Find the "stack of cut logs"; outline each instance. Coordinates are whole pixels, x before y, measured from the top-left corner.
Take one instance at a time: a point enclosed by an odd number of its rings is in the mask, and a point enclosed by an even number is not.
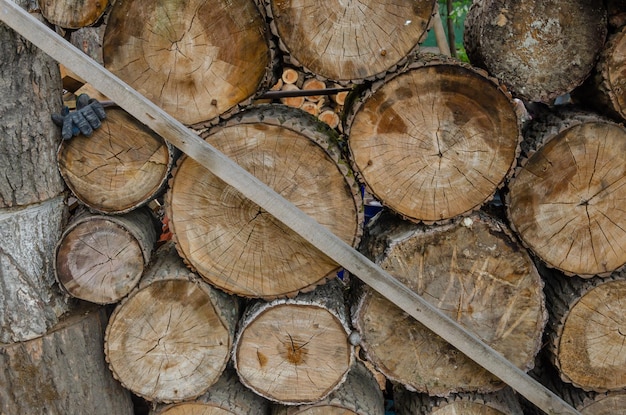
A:
[[[44,18],[69,32],[74,43],[88,51],[89,30],[103,47],[93,54],[105,67],[195,131],[211,144],[522,369],[531,373],[584,414],[625,414],[626,400],[626,214],[626,72],[626,1],[476,0],[467,15],[464,42],[471,64],[418,51],[438,10],[435,0],[338,2],[282,0],[178,1],[134,0],[87,11],[87,2],[70,11],[40,1]],[[103,347],[110,372],[128,392],[151,404],[150,414],[384,414],[384,399],[392,400],[397,414],[530,414],[535,410],[506,385],[353,276],[340,273],[340,266],[191,158],[176,150],[112,103],[101,128],[90,137],[78,136],[59,145],[58,167],[79,205],[57,246],[55,269],[59,284],[70,297],[114,308],[106,326]],[[363,193],[371,195],[384,209],[365,225]],[[315,91],[315,95],[294,96],[287,91]],[[278,98],[267,98],[267,91],[286,92]]]

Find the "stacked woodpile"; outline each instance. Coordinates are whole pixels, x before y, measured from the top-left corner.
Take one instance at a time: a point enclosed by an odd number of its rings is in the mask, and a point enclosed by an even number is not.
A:
[[[418,51],[437,13],[436,0],[419,0],[402,4],[272,0],[140,1],[72,5],[41,1],[42,16],[114,73],[233,160],[523,370],[532,374],[584,414],[624,413],[626,390],[626,308],[624,304],[626,251],[626,151],[623,19],[626,5],[590,1],[475,0],[467,16],[465,43],[470,63]],[[274,217],[110,102],[105,121],[93,134],[61,142],[57,154],[58,169],[76,202],[54,249],[54,275],[69,304],[98,305],[86,327],[70,324],[57,343],[93,333],[103,352],[98,367],[134,396],[135,413],[168,414],[384,414],[384,400],[393,401],[398,414],[520,414],[534,411],[511,388],[352,275]],[[0,414],[22,397],[25,380],[16,376],[30,351],[0,344],[0,359],[6,363],[0,376],[13,392],[0,400]],[[384,208],[366,224],[364,193]],[[70,98],[89,89],[67,76],[64,84]],[[42,407],[49,395],[21,403],[22,414]],[[45,352],[52,331],[24,345]],[[60,376],[37,365],[36,376]],[[8,332],[0,341],[23,341]]]

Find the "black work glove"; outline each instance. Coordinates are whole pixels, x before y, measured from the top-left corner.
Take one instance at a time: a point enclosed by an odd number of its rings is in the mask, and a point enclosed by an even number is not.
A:
[[[70,112],[68,107],[64,107],[61,114],[53,114],[52,119],[55,124],[62,127],[62,139],[67,140],[82,133],[86,136],[91,136],[94,129],[101,127],[101,120],[107,117],[103,107],[96,99],[90,99],[87,94],[80,94],[76,101],[76,111]]]

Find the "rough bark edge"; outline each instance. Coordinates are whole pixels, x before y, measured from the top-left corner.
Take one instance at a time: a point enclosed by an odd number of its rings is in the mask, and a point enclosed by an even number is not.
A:
[[[224,128],[236,125],[244,124],[263,123],[288,129],[306,137],[323,149],[335,164],[344,178],[346,184],[350,189],[354,201],[356,214],[356,229],[351,245],[357,248],[363,234],[364,213],[365,209],[358,181],[351,167],[344,154],[345,143],[342,137],[338,132],[305,111],[280,104],[262,104],[251,106],[240,112],[223,119],[220,123],[198,133],[204,138]],[[259,297],[267,301],[285,297],[292,298],[301,293],[310,292],[332,280],[341,268],[339,265],[315,283],[291,292],[274,295],[267,295]],[[174,223],[170,220],[169,225],[172,232],[172,239],[181,258],[192,272],[200,274],[180,247]],[[173,168],[169,181],[169,188],[171,189],[178,169],[187,156],[182,156]],[[167,214],[171,218],[170,208],[172,204],[172,192],[168,191],[165,196],[165,207]],[[220,287],[220,289],[231,294],[238,295],[242,294],[232,292]]]
[[[174,275],[168,274],[162,275],[158,273],[160,264],[168,260],[168,255],[177,255],[172,243],[166,243],[154,254],[155,260],[145,272],[136,288],[117,304],[110,316],[104,335],[104,342],[105,360],[114,378],[134,394],[148,401],[166,404],[178,402],[179,400],[157,399],[153,396],[147,396],[129,388],[118,375],[110,361],[107,351],[111,325],[124,305],[134,297],[140,291],[148,287],[153,283],[171,280],[187,281],[193,284],[206,293],[210,299],[216,315],[220,317],[222,324],[229,333],[229,342],[228,349],[232,350],[233,341],[239,315],[239,302],[237,298],[212,287],[193,272],[181,264],[180,273]],[[186,396],[184,400],[196,399],[206,393],[213,384],[206,384],[204,389],[191,396]],[[221,373],[223,373],[228,364],[229,359],[225,359],[222,366]],[[214,381],[219,381],[219,375]]]
[[[574,105],[562,105],[564,106],[551,107],[543,106],[539,107],[538,115],[524,126],[523,137],[521,144],[521,151],[518,157],[517,164],[512,175],[506,180],[509,185],[524,169],[530,158],[553,139],[571,128],[590,122],[601,122],[624,128],[624,124],[619,124],[603,115],[588,111]],[[529,247],[527,243],[520,236],[519,241],[532,255],[549,268],[557,270],[570,277],[576,276],[587,279],[595,277],[608,277],[614,272],[622,270],[626,267],[626,263],[614,270],[596,274],[578,274],[562,270],[556,266],[547,263]],[[504,202],[507,220],[514,233],[519,234],[510,214],[510,194],[507,190],[504,194]]]
[[[250,303],[244,311],[239,323],[232,349],[231,357],[233,366],[238,374],[238,351],[241,338],[245,329],[263,313],[277,306],[284,305],[309,306],[317,307],[324,310],[333,316],[336,320],[340,322],[346,334],[346,340],[349,346],[349,358],[348,369],[332,388],[319,398],[318,401],[326,398],[344,384],[355,361],[355,351],[354,346],[350,341],[351,330],[349,322],[349,313],[343,301],[343,283],[337,279],[333,279],[309,292],[301,292],[294,298],[279,298],[268,302],[260,300]],[[267,396],[248,383],[243,377],[238,376],[242,384],[264,398],[271,401],[291,406],[311,404],[311,401],[294,401],[286,402]],[[338,304],[334,300],[339,295],[342,301],[339,308],[334,306]]]
[[[112,5],[116,0],[103,0],[106,4],[100,13],[96,13],[92,14],[91,18],[86,24],[82,25],[65,25],[66,21],[59,18],[61,16],[51,16],[46,13],[44,9],[48,7],[41,7],[40,3],[45,3],[44,0],[37,1],[38,7],[38,12],[40,12],[46,21],[53,25],[57,26],[63,30],[81,29],[80,28],[97,26],[103,17],[108,14]],[[83,1],[82,0],[78,6],[82,5]]]
[[[400,67],[394,72],[387,73],[385,77],[371,84],[359,86],[351,91],[347,96],[342,122],[345,135],[349,138],[351,126],[357,114],[368,99],[387,83],[396,77],[416,69],[433,66],[458,66],[493,84],[497,89],[510,103],[512,111],[516,114],[518,129],[518,135],[515,153],[511,165],[496,188],[492,195],[484,200],[478,205],[452,218],[432,221],[415,219],[397,212],[396,213],[404,219],[416,223],[421,223],[427,225],[441,225],[452,222],[458,218],[466,217],[479,210],[493,200],[498,191],[504,188],[506,184],[514,174],[520,154],[520,145],[523,139],[521,128],[522,123],[516,111],[511,94],[507,91],[506,87],[495,78],[491,76],[484,70],[450,57],[429,53],[418,53],[413,55]],[[376,197],[372,190],[362,178],[352,157],[348,155],[352,169],[357,180],[365,189],[369,193]],[[386,208],[390,208],[381,201],[381,205]]]
[[[314,72],[300,63],[296,58],[292,56],[289,49],[284,43],[280,37],[272,11],[271,0],[256,0],[259,4],[259,8],[264,8],[272,35],[277,39],[278,49],[280,50],[284,64],[293,66],[302,69],[305,74],[325,82],[332,82],[342,86],[348,86],[361,84],[378,80],[384,78],[406,64],[412,54],[416,53],[420,48],[421,43],[425,41],[433,24],[433,18],[437,12],[438,8],[438,2],[433,0],[433,7],[425,30],[421,37],[416,43],[411,51],[406,55],[386,70],[370,76],[362,78],[357,78],[346,80],[340,80],[330,79]]]

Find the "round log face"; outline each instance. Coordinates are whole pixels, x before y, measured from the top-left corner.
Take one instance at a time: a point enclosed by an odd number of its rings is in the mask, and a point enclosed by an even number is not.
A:
[[[321,405],[305,409],[297,412],[289,415],[352,415],[358,415],[357,413],[345,408],[329,405]]]
[[[599,274],[603,276],[626,264],[626,231],[623,226],[622,208],[626,200],[626,132],[623,127],[614,124],[601,122],[589,122],[569,128],[554,137],[532,156],[511,182],[507,199],[509,219],[524,243],[550,267],[557,268],[567,273],[588,277]]]
[[[528,101],[548,101],[571,90],[582,83],[591,71],[604,44],[607,31],[607,17],[605,7],[599,2],[590,2],[586,0],[572,0],[567,2],[523,0],[489,0],[475,3],[468,13],[464,41],[470,62],[486,69],[505,84],[514,95]]]
[[[352,348],[348,341],[348,335],[340,320],[326,309],[318,306],[305,304],[279,304],[264,311],[246,326],[239,337],[234,352],[237,360],[236,367],[242,382],[261,395],[272,400],[285,403],[302,403],[319,401],[337,388],[344,379],[352,361]],[[273,334],[268,339],[268,333]]]
[[[601,57],[606,60],[600,65],[606,71],[605,80],[608,84],[609,96],[615,110],[620,114],[622,118],[626,119],[626,26],[621,31],[613,36],[610,45],[605,51],[606,56]]]
[[[601,391],[612,390],[620,390],[626,387],[626,355],[623,348],[626,337],[626,304],[622,301],[626,296],[626,281],[618,280],[604,283],[590,290],[572,306],[563,325],[562,331],[556,354],[562,375],[575,385],[584,389]]]
[[[285,49],[298,63],[313,73],[338,82],[364,79],[384,72],[396,64],[415,48],[426,33],[435,4],[434,0],[421,0],[394,3],[369,0],[356,2],[349,1],[299,0],[271,0],[273,23]]]
[[[385,205],[411,220],[432,222],[448,219],[476,209],[489,200],[508,174],[515,162],[520,136],[518,121],[509,97],[490,80],[469,69],[454,65],[432,65],[411,70],[392,79],[376,90],[358,110],[350,127],[349,146],[355,166],[372,194]]]
[[[211,404],[196,403],[191,402],[185,403],[178,404],[169,408],[162,412],[159,412],[159,415],[233,415],[233,412],[215,406]]]
[[[152,401],[168,402],[194,398],[206,391],[220,377],[230,353],[231,341],[229,331],[214,308],[209,295],[198,284],[184,280],[166,280],[153,283],[133,293],[115,309],[107,327],[105,349],[107,360],[115,377],[129,390]]]
[[[102,121],[102,126],[89,137],[81,135],[61,143],[57,156],[60,171],[67,185],[77,198],[94,210],[105,213],[120,213],[129,211],[143,204],[153,197],[164,184],[171,167],[171,155],[165,141],[122,110],[113,108],[107,110],[107,118]]]
[[[77,29],[93,25],[102,16],[109,4],[109,0],[41,0],[37,2],[45,19],[55,25],[68,29]]]
[[[270,65],[270,52],[264,20],[253,0],[212,1],[200,0],[175,0],[166,2],[140,1],[117,2],[111,11],[103,44],[103,57],[105,67],[128,83],[135,89],[183,123],[193,124],[212,119],[254,95],[265,77],[267,69]]]
[[[626,415],[626,392],[621,393],[612,394],[605,397],[601,396],[597,397],[595,401],[589,404],[586,404],[583,409],[579,409],[582,415]]]
[[[312,288],[337,271],[338,265],[272,216],[190,158],[184,158],[179,164],[170,185],[168,209],[171,227],[181,255],[203,278],[224,290],[241,296],[271,298],[295,294],[299,291]],[[351,187],[335,161],[317,144],[301,133],[284,127],[259,123],[250,123],[226,127],[207,137],[207,141],[349,244],[355,245],[359,227],[358,211]]]
[[[473,402],[465,402],[461,401],[459,402],[453,402],[440,408],[436,408],[429,414],[434,415],[457,415],[461,414],[468,415],[508,415],[508,413],[499,411],[484,404]]]

